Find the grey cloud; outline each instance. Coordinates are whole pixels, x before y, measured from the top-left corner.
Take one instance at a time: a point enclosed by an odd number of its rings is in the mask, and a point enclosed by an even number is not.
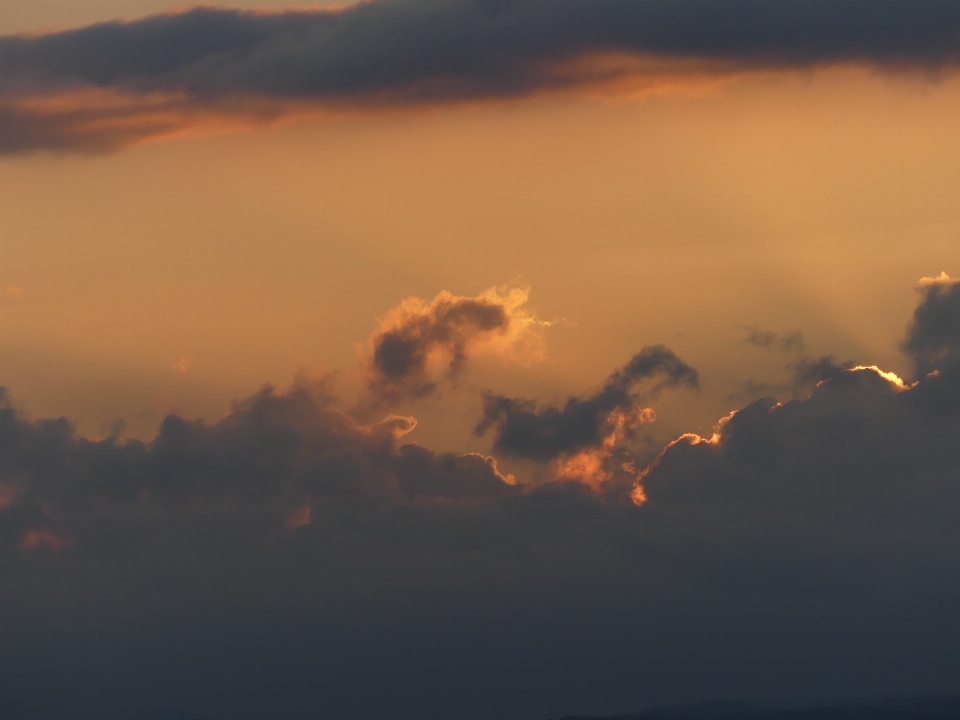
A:
[[[77,513],[134,509],[226,506],[275,517],[322,498],[345,498],[355,502],[381,502],[385,498],[417,497],[446,498],[492,497],[515,490],[491,459],[480,455],[437,454],[414,444],[396,448],[396,440],[416,426],[412,418],[391,416],[374,426],[360,426],[348,416],[330,406],[320,390],[299,384],[284,394],[267,387],[248,399],[235,403],[230,413],[212,425],[171,415],[164,419],[155,440],[148,444],[137,441],[120,442],[114,437],[99,441],[75,437],[71,424],[63,419],[32,423],[21,418],[0,395],[0,481],[8,506],[3,510],[5,541],[21,545],[32,531],[51,533],[48,544],[68,543],[78,532],[69,519]]]
[[[629,410],[637,403],[637,385],[647,380],[658,379],[647,391],[652,396],[664,388],[682,386],[695,389],[699,387],[698,373],[665,346],[646,346],[623,368],[611,375],[598,392],[585,398],[571,396],[562,407],[538,407],[533,401],[488,394],[484,397],[484,414],[476,429],[479,436],[495,428],[494,450],[504,455],[529,458],[541,461],[551,460],[561,454],[600,444],[605,426],[611,413],[617,410]]]
[[[920,287],[921,301],[916,309],[906,337],[900,348],[913,360],[917,375],[923,375],[936,370],[946,364],[960,363],[960,281],[950,278],[945,274],[922,282]]]
[[[622,53],[681,60],[743,70],[794,68],[841,62],[862,62],[889,69],[936,70],[956,66],[960,55],[960,10],[952,0],[493,0],[400,0],[365,3],[337,10],[254,13],[205,7],[126,23],[109,23],[39,36],[9,36],[0,38],[2,153],[45,148],[103,150],[159,134],[171,117],[145,107],[140,118],[124,118],[130,108],[118,110],[120,122],[97,123],[70,116],[76,110],[40,108],[22,100],[79,86],[136,95],[165,94],[187,115],[198,105],[224,117],[259,115],[262,121],[282,111],[252,100],[382,104],[513,96],[619,79],[645,72],[629,66],[575,66],[584,57]]]
[[[711,442],[688,438],[671,445],[648,471],[643,482],[650,502],[708,504],[733,502],[763,508],[818,514],[825,506],[850,514],[889,510],[893,496],[898,497],[898,520],[907,518],[913,509],[922,508],[924,523],[932,521],[930,499],[938,496],[943,503],[936,513],[944,522],[960,511],[960,486],[956,483],[960,457],[960,415],[943,416],[930,401],[951,379],[936,376],[913,388],[892,382],[870,367],[844,370],[818,385],[809,399],[778,403],[760,399],[723,421]],[[909,488],[903,487],[905,476],[916,479]]]
[[[419,445],[407,444],[399,449],[399,455],[392,464],[402,492],[409,497],[447,498],[456,499],[467,497],[479,498],[502,496],[514,489],[515,479],[499,473],[495,459],[478,454],[453,455],[449,454],[438,455]]]
[[[832,379],[844,371],[853,368],[856,364],[852,361],[838,361],[832,354],[816,358],[803,357],[787,366],[793,370],[793,390],[798,394],[821,382]]]
[[[323,391],[307,386],[256,393],[215,424],[168,417],[153,443],[84,440],[63,419],[28,421],[6,406],[0,412],[0,692],[8,717],[119,720],[142,716],[370,718],[459,717],[466,719],[621,714],[654,704],[737,698],[782,705],[817,700],[960,691],[960,579],[960,367],[936,350],[933,371],[906,385],[871,368],[839,370],[803,400],[754,402],[722,422],[713,439],[679,438],[643,473],[644,504],[570,483],[512,486],[489,458],[398,444],[413,422],[399,416],[365,427],[336,409]],[[693,372],[662,347],[642,353],[603,386],[633,392],[636,377],[691,385]],[[951,332],[924,333],[915,326],[909,333],[936,348],[950,347]]]

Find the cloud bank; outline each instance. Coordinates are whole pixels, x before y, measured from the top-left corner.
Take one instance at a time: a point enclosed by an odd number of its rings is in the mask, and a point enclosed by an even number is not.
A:
[[[292,114],[347,107],[356,108],[523,96],[536,92],[614,84],[647,91],[665,83],[748,72],[856,62],[889,71],[955,69],[960,59],[960,10],[952,0],[515,0],[394,0],[358,4],[341,9],[263,13],[201,8],[124,23],[114,22],[44,35],[0,37],[0,153],[42,149],[108,151],[148,138],[226,126],[265,124]]]
[[[777,703],[959,691],[960,518],[960,284],[944,278],[924,286],[903,346],[918,372],[910,382],[870,366],[840,369],[803,400],[757,401],[722,419],[712,437],[679,437],[630,483],[600,494],[584,481],[523,485],[485,455],[440,453],[402,440],[415,427],[413,418],[393,416],[365,426],[336,408],[323,385],[297,384],[285,393],[264,388],[213,424],[168,416],[153,443],[84,440],[62,419],[30,421],[5,404],[0,413],[0,692],[10,716],[23,718],[262,717],[400,718],[431,715],[467,718],[618,714],[655,704],[741,698]],[[520,407],[534,426],[565,427],[584,405],[587,432],[529,434],[516,446],[547,462],[599,447],[632,421],[614,415],[637,407],[634,382],[693,386],[696,374],[665,347],[643,350],[597,392],[555,408]]]

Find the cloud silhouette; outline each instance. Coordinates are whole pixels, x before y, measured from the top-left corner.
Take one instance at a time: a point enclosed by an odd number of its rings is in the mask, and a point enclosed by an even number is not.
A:
[[[871,366],[840,369],[803,400],[755,402],[723,419],[712,437],[682,436],[641,472],[639,483],[599,494],[582,482],[525,484],[503,473],[490,456],[441,453],[403,441],[415,421],[398,415],[364,426],[336,408],[325,388],[301,383],[283,393],[264,388],[212,424],[168,416],[153,442],[83,439],[62,419],[29,421],[6,405],[0,411],[0,671],[5,710],[16,718],[124,718],[148,716],[400,718],[437,713],[468,717],[547,717],[569,712],[612,715],[648,705],[736,696],[784,704],[815,698],[958,692],[960,577],[960,374],[952,282],[925,286],[904,346],[923,367],[911,383]],[[597,449],[618,426],[610,415],[636,406],[637,382],[693,387],[697,376],[669,350],[648,347],[595,393],[551,409],[525,408],[536,427],[566,428],[518,446],[554,459],[568,448]]]
[[[922,300],[916,309],[906,337],[900,348],[913,359],[918,376],[936,371],[944,366],[951,366],[960,362],[960,280],[951,278],[945,272],[938,277],[921,279],[918,289]]]
[[[257,12],[204,8],[47,34],[0,37],[0,153],[41,149],[107,151],[145,139],[201,128],[270,123],[280,117],[325,107],[360,107],[504,97],[614,83],[649,89],[678,79],[853,62],[892,71],[955,68],[960,60],[960,11],[952,0],[657,0],[408,0],[369,2],[332,10]]]
[[[923,487],[915,486],[901,497],[901,508],[906,515],[908,498],[915,493],[934,493],[960,502],[955,473],[960,464],[960,450],[954,441],[960,436],[960,417],[942,417],[933,401],[956,379],[949,377],[931,377],[911,387],[894,375],[869,366],[844,370],[817,385],[809,399],[778,403],[762,399],[722,420],[711,439],[689,434],[675,441],[643,475],[645,494],[651,500],[703,503],[733,501],[765,507],[769,503],[800,509],[806,505],[838,507],[846,503],[851,511],[890,502],[890,492],[904,492],[903,478],[923,476]]]
[[[525,307],[528,297],[527,290],[492,288],[475,297],[456,296],[444,290],[429,302],[413,297],[407,298],[383,318],[378,329],[369,337],[368,387],[374,403],[393,402],[404,397],[419,397],[433,393],[444,379],[454,379],[462,370],[469,357],[486,352],[527,364],[539,358],[543,352],[540,328],[544,325]]]
[[[506,397],[490,393],[484,396],[484,414],[476,429],[476,434],[482,435],[491,429],[495,429],[494,450],[503,455],[545,461],[588,447],[601,445],[611,424],[623,425],[624,417],[636,414],[638,385],[652,379],[658,380],[646,390],[652,397],[664,388],[682,386],[695,389],[699,387],[698,373],[663,345],[645,347],[623,368],[610,376],[599,391],[585,398],[571,396],[562,408],[552,406],[540,408],[533,401]]]
[[[495,459],[476,454],[436,454],[415,444],[396,448],[396,441],[415,428],[414,418],[392,415],[371,426],[360,425],[343,412],[332,407],[323,386],[299,382],[284,394],[269,387],[234,405],[228,414],[212,425],[171,415],[164,418],[156,438],[147,444],[134,440],[119,442],[114,436],[99,441],[76,437],[72,425],[64,419],[28,422],[8,404],[5,390],[0,391],[0,479],[4,541],[27,548],[66,545],[82,528],[71,520],[100,510],[124,512],[226,505],[277,518],[326,498],[345,498],[355,502],[377,502],[386,499],[493,497],[514,491],[516,480],[499,473]]]

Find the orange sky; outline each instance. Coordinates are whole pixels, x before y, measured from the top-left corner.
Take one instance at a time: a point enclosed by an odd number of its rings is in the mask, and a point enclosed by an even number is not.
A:
[[[284,387],[299,370],[335,369],[347,397],[356,390],[359,348],[381,317],[409,294],[429,299],[444,289],[467,296],[499,284],[531,288],[530,305],[543,320],[562,320],[545,331],[547,358],[527,368],[483,360],[447,396],[407,408],[421,418],[416,439],[466,450],[484,445],[469,434],[483,387],[550,400],[594,386],[645,344],[665,343],[702,372],[701,395],[666,395],[657,407],[663,431],[707,430],[717,417],[742,404],[728,399],[746,378],[783,379],[783,357],[742,345],[743,325],[804,334],[810,352],[906,371],[896,346],[914,305],[914,285],[920,276],[960,272],[960,143],[960,78],[888,77],[852,68],[747,79],[697,97],[682,93],[640,98],[562,96],[298,122],[278,128],[162,141],[103,156],[36,154],[0,160],[0,374],[17,402],[35,417],[65,414],[94,436],[122,417],[133,436],[150,437],[164,411],[215,418],[230,401],[269,381]],[[3,32],[116,16],[117,3],[4,3]],[[136,16],[163,3],[128,3],[122,7]]]

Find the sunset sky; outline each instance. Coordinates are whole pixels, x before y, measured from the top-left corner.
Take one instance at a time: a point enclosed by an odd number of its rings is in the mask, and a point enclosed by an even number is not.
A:
[[[650,705],[736,699],[779,705],[960,691],[960,280],[960,4],[941,0],[386,0],[358,5],[239,1],[202,6],[153,0],[0,0],[0,439],[0,694],[21,718],[352,718],[544,719],[570,713],[628,713]]]

